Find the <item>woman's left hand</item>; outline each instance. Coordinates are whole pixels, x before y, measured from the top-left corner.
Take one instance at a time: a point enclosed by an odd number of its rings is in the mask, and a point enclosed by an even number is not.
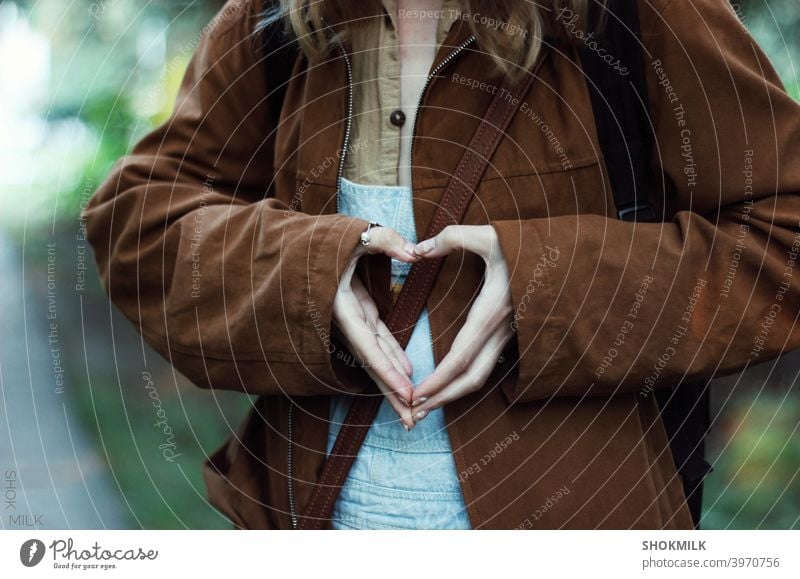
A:
[[[470,310],[464,325],[456,336],[450,351],[432,373],[415,388],[412,402],[415,422],[421,420],[432,410],[480,389],[486,381],[496,364],[503,348],[514,333],[512,326],[513,309],[508,268],[500,247],[497,233],[491,225],[479,226],[452,225],[447,227],[436,237],[417,243],[415,250],[416,254],[425,259],[442,257],[459,250],[472,252],[484,259],[486,265],[483,285]]]

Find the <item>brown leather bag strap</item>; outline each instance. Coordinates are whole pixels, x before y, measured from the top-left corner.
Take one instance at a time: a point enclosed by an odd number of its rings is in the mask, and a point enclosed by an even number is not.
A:
[[[523,81],[512,87],[505,84],[496,93],[486,113],[463,155],[455,172],[451,177],[442,198],[423,239],[434,237],[448,225],[460,223],[487,167],[520,103],[530,86],[535,75],[529,73]],[[356,398],[351,405],[303,516],[299,520],[298,529],[323,529],[329,522],[332,509],[370,427],[378,412],[383,396],[370,395]],[[418,318],[429,296],[443,263],[443,258],[418,261],[413,265],[386,322],[402,348],[406,347]]]

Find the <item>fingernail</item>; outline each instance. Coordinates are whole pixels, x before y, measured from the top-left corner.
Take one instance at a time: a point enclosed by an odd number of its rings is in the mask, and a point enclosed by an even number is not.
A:
[[[421,397],[413,402],[411,406],[414,407],[418,405],[423,403],[429,399],[426,397]]]
[[[402,422],[402,425],[403,427],[406,431],[407,433],[409,430],[409,426],[404,422]]]
[[[427,410],[423,410],[415,414],[415,418],[418,422],[419,421],[423,419],[427,416],[428,412]]]

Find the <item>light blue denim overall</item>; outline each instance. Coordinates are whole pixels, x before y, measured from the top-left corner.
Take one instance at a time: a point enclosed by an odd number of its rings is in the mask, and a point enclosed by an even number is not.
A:
[[[470,525],[461,491],[442,409],[434,410],[407,433],[388,402],[384,399],[332,512],[334,529],[469,529]],[[338,205],[341,213],[380,223],[396,230],[411,242],[417,242],[411,191],[409,187],[361,185],[343,178]],[[416,385],[431,373],[435,366],[427,308],[422,313],[405,349],[414,368],[412,383]],[[331,449],[352,400],[351,395],[332,396],[327,452]],[[392,283],[402,283],[412,266],[392,259]]]

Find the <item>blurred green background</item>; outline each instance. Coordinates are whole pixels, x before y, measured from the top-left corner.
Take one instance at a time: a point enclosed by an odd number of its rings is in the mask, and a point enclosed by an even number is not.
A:
[[[204,457],[230,435],[251,401],[239,394],[202,391],[188,383],[145,346],[129,323],[108,306],[80,233],[79,210],[112,166],[144,133],[167,117],[200,31],[222,5],[222,1],[44,0],[1,0],[0,13],[0,266],[4,271],[0,332],[0,380],[5,428],[12,435],[0,447],[0,470],[14,470],[26,486],[18,501],[46,528],[228,528],[228,522],[206,503],[199,467]],[[799,355],[794,354],[717,382],[713,396],[715,423],[708,445],[714,469],[707,480],[703,528],[800,528],[800,400],[797,395]],[[795,64],[800,48],[800,2],[794,0],[736,2],[735,9],[773,61],[793,97],[800,98]],[[3,519],[2,527],[35,526],[36,521]],[[173,434],[168,441],[156,421],[165,416]],[[177,456],[169,461],[162,450],[167,443]]]

